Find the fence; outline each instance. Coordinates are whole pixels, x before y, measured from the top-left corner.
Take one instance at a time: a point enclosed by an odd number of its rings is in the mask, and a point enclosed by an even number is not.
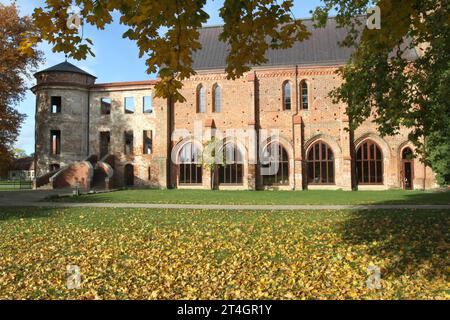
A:
[[[0,180],[0,191],[5,190],[28,190],[32,189],[32,180]]]

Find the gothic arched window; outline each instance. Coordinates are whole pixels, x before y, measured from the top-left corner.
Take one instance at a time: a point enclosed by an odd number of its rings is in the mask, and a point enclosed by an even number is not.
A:
[[[243,184],[243,157],[241,153],[234,143],[228,143],[223,147],[224,164],[219,167],[219,184]]]
[[[308,85],[306,81],[302,81],[300,85],[301,101],[301,107],[303,110],[307,110],[309,107],[309,94]]]
[[[287,81],[283,83],[283,110],[291,110],[291,86],[289,82],[290,81]]]
[[[213,88],[213,112],[218,113],[222,112],[221,111],[222,99],[221,88],[220,86],[216,84]]]
[[[270,144],[265,148],[264,153],[264,157],[265,159],[262,164],[262,172],[263,182],[264,186],[289,185],[289,158],[287,153],[285,149],[279,143],[275,142]]]
[[[307,172],[308,184],[335,184],[334,156],[333,152],[327,144],[321,141],[319,141],[312,145],[308,153],[307,160]]]
[[[383,184],[383,158],[381,150],[377,144],[371,140],[367,140],[361,144],[357,150],[357,170],[358,182],[361,184]]]
[[[206,91],[204,86],[203,85],[199,85],[197,89],[197,113],[205,113],[206,111]]]
[[[201,153],[197,146],[194,143],[190,142],[184,145],[181,149],[179,155],[179,184],[202,184],[202,168],[199,164],[201,159]]]

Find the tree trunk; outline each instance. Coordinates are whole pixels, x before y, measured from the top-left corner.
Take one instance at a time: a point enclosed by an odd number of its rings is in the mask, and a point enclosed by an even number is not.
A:
[[[211,190],[215,190],[215,168],[212,169],[211,185]]]
[[[356,164],[356,159],[355,140],[355,136],[353,128],[352,129],[353,124],[353,120],[351,116],[349,116],[349,141],[350,147],[351,167],[351,187],[353,191],[357,191],[358,189],[357,179]]]

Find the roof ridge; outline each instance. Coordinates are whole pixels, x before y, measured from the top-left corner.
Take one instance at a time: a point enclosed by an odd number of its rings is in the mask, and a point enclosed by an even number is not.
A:
[[[205,25],[198,29],[220,28],[224,26],[224,23],[221,24],[217,24]],[[312,21],[315,19],[312,17],[308,17],[304,18],[298,18],[294,20],[308,21]],[[328,20],[332,20],[331,19],[335,20],[336,18],[336,16],[330,16],[326,19]]]
[[[36,73],[35,75],[46,72],[69,72],[82,74],[91,76],[92,77],[96,78],[95,76],[82,69],[71,63],[66,60],[60,63],[47,68]]]

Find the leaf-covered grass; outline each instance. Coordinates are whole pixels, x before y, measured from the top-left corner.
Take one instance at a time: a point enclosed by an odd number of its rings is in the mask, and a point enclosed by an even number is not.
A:
[[[219,191],[197,190],[150,190],[128,190],[97,194],[87,195],[75,198],[67,197],[57,200],[65,202],[79,202],[128,203],[195,204],[287,204],[285,205],[304,204],[319,205],[323,204],[334,205],[379,204],[450,204],[450,192],[433,192],[411,191],[396,190],[382,191],[360,191],[356,192],[340,191]]]
[[[450,211],[388,211],[256,212],[126,209],[10,209],[0,208],[0,299],[185,299],[372,299],[420,299],[449,298],[448,266],[450,226]],[[66,265],[77,265],[81,268],[82,286],[80,290],[67,290],[66,285]],[[366,285],[368,266],[381,267],[381,290],[369,290]]]

